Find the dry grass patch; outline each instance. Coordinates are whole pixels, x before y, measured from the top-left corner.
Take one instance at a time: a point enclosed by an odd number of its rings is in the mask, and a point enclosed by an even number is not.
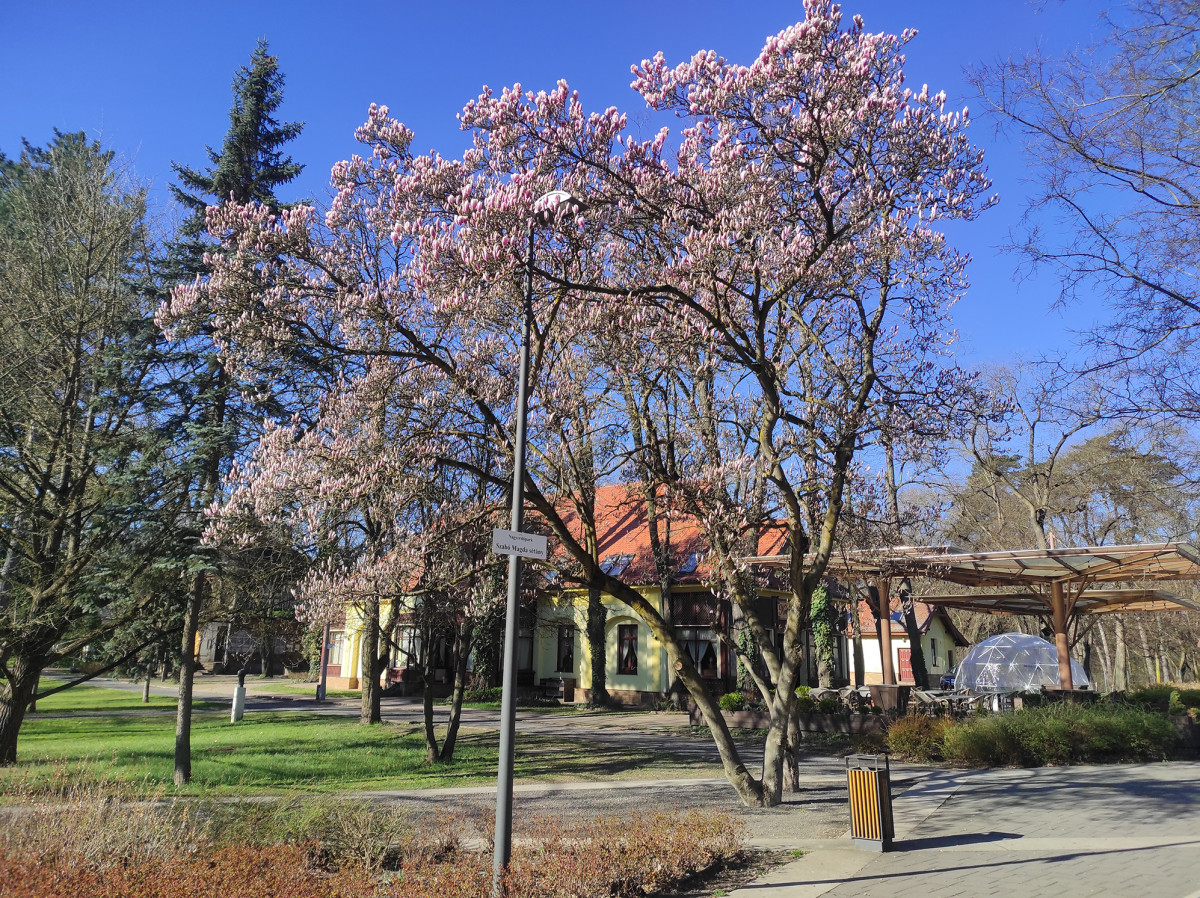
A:
[[[490,844],[493,824],[489,814],[474,818],[440,814],[436,824],[417,826],[407,812],[393,806],[324,796],[281,800],[196,801],[63,779],[56,790],[39,789],[21,794],[0,810],[0,898],[173,898],[284,895],[294,898],[353,895],[357,898],[485,898],[490,894],[492,855],[471,848]],[[531,898],[652,895],[672,888],[695,873],[740,857],[741,822],[721,815],[693,812],[600,818],[576,823],[546,818],[530,826],[535,835],[516,844],[509,875],[509,893]]]

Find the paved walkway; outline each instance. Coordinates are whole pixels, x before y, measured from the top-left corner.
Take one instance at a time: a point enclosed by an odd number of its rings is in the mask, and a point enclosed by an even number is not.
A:
[[[868,898],[934,898],[1006,896],[1070,898],[1089,895],[1146,898],[1200,898],[1200,763],[1183,763],[966,772],[941,770],[894,799],[897,840],[892,853],[876,854],[854,848],[848,837],[792,845],[806,850],[805,856],[730,894],[739,898]]]

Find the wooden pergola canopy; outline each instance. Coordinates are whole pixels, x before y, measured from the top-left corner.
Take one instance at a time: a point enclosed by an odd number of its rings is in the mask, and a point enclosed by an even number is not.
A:
[[[1117,612],[1156,612],[1189,610],[1200,611],[1200,604],[1165,590],[1134,588],[1087,589],[1075,597],[1073,613],[1077,615],[1089,615]],[[922,594],[919,600],[927,604],[978,612],[1005,615],[1045,615],[1051,599],[1043,593],[1031,591],[1020,592],[962,593],[936,595]]]
[[[832,557],[827,572],[833,576],[872,581],[905,577],[928,577],[964,586],[1009,589],[1024,587],[1031,592],[1053,584],[1090,590],[1100,584],[1200,579],[1200,551],[1185,542],[1110,546],[968,552],[952,546],[891,547],[877,550],[848,552]],[[771,567],[787,567],[790,555],[749,557],[746,562]],[[1125,590],[1131,600],[1135,591]]]
[[[832,558],[826,572],[832,576],[875,583],[886,602],[890,582],[896,579],[922,577],[989,591],[919,596],[922,602],[976,612],[1011,615],[1036,615],[1050,618],[1059,655],[1060,684],[1071,689],[1067,623],[1076,616],[1127,611],[1200,611],[1200,603],[1145,584],[1200,578],[1200,550],[1188,543],[1170,543],[968,552],[953,546],[907,546],[843,553]],[[750,563],[770,567],[787,567],[791,556],[777,555],[745,559]],[[889,666],[885,658],[885,681]],[[1139,586],[1116,587],[1119,583]]]

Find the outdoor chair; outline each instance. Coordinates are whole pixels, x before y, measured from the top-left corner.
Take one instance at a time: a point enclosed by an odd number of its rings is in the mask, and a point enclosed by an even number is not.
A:
[[[977,709],[982,696],[963,690],[948,693],[944,697],[950,709],[956,716],[963,716]]]
[[[839,699],[845,708],[853,712],[862,712],[871,702],[870,691],[865,687],[845,686],[838,690]]]
[[[939,706],[945,704],[944,699],[926,690],[914,689],[910,697],[909,710],[918,713],[933,716],[937,713]]]

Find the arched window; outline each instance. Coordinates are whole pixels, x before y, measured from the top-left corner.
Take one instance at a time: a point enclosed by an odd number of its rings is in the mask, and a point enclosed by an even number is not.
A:
[[[618,625],[618,674],[627,675],[636,674],[638,669],[637,664],[637,634],[638,628],[636,624]]]

